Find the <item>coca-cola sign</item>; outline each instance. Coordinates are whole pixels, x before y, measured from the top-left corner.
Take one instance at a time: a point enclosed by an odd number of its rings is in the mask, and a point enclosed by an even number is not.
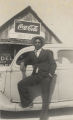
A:
[[[15,32],[27,33],[34,34],[40,34],[40,23],[27,22],[23,21],[15,21]]]

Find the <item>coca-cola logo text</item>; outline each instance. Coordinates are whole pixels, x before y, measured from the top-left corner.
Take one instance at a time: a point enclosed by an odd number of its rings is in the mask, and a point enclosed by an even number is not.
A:
[[[21,24],[19,25],[18,26],[18,30],[24,30],[33,31],[37,32],[38,30],[38,26],[32,25],[28,26]]]
[[[34,23],[21,21],[17,21],[19,22],[16,22],[15,27],[15,32],[29,33],[39,34],[40,32],[40,24],[38,23]]]

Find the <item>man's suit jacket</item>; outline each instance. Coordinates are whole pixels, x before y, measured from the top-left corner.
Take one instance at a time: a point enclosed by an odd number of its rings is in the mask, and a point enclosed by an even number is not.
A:
[[[53,56],[53,52],[49,50],[46,50],[42,49],[40,53],[39,57],[36,56],[34,51],[33,51],[29,53],[28,54],[24,60],[24,64],[25,66],[29,65],[33,65],[33,73],[32,74],[34,75],[36,71],[36,70],[38,66],[38,74],[42,76],[42,77],[46,77],[50,74],[49,73],[53,75],[55,71],[56,67],[56,64]]]

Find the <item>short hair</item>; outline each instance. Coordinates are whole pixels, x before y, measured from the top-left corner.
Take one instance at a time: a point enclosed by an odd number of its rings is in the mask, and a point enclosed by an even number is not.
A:
[[[35,36],[37,37],[33,37],[32,40],[32,44],[34,45],[36,40],[39,39],[41,41],[42,47],[45,43],[45,39],[41,36]]]

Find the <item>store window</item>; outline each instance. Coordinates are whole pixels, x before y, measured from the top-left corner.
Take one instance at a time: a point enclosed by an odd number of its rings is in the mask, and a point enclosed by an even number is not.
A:
[[[7,66],[11,64],[12,58],[10,54],[8,53],[0,53],[0,66]]]
[[[11,64],[13,57],[13,53],[14,55],[13,51],[14,52],[12,47],[10,46],[12,45],[4,44],[0,44],[0,66],[9,66]]]
[[[0,44],[0,66],[9,66],[12,62],[15,56],[18,52],[19,50],[25,47],[28,47],[26,45],[22,45],[8,44]]]

